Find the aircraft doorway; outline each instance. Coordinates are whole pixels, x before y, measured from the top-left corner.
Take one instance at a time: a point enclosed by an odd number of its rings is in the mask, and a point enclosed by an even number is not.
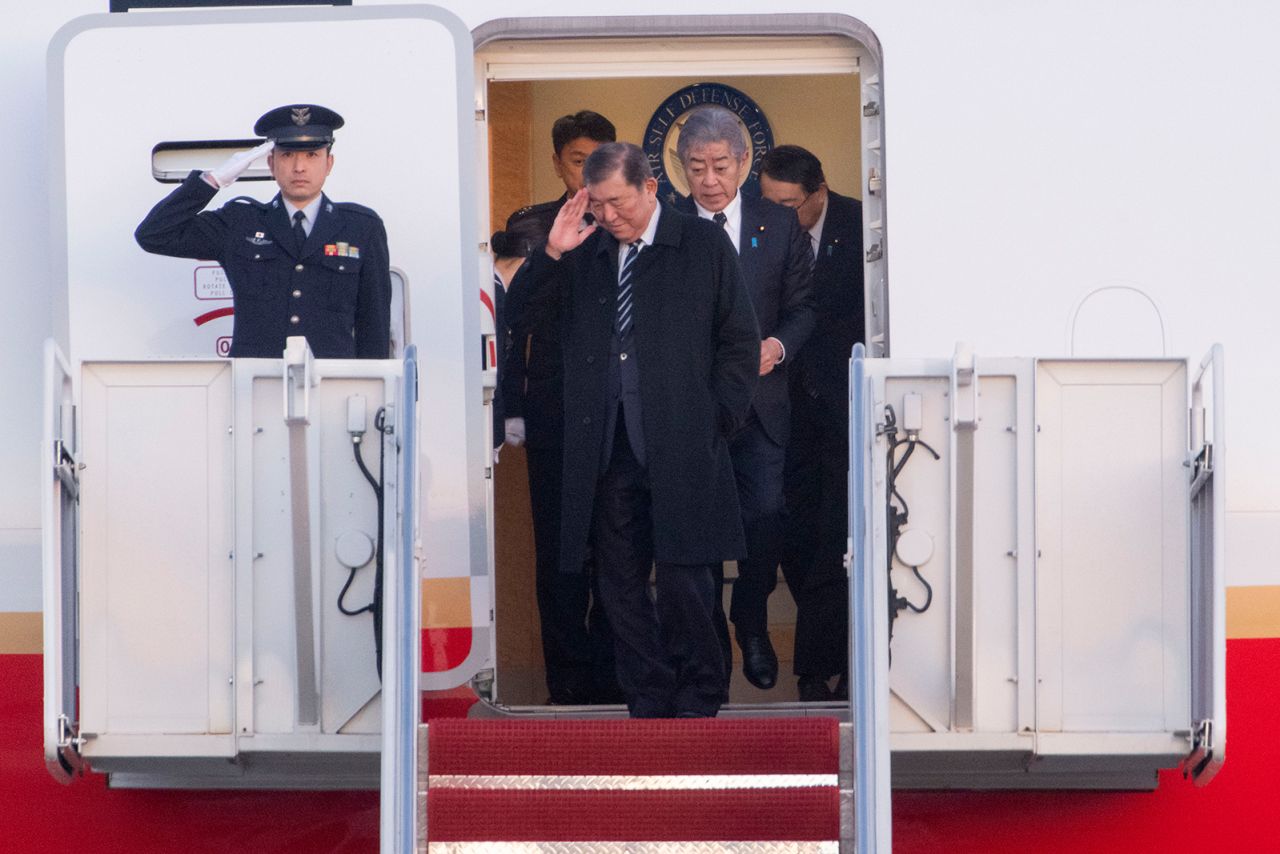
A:
[[[769,148],[784,144],[801,145],[820,158],[829,189],[863,202],[864,246],[882,245],[883,199],[866,192],[870,179],[880,178],[878,58],[868,74],[868,50],[849,35],[728,36],[719,38],[655,37],[574,39],[512,38],[510,22],[497,22],[502,37],[486,41],[482,30],[477,33],[477,103],[483,105],[480,144],[486,147],[487,206],[482,205],[480,234],[487,235],[503,227],[513,211],[559,198],[566,190],[554,167],[551,128],[557,118],[585,109],[600,113],[614,123],[618,140],[641,144],[660,173],[660,193],[664,202],[688,192],[674,154],[676,134],[662,136],[663,118],[678,127],[682,110],[705,103],[724,103],[750,124],[752,163]],[[540,706],[548,700],[535,581],[535,550],[526,448],[507,445],[494,469],[494,532],[495,698],[502,706]],[[782,577],[769,600],[769,631],[779,659],[778,685],[765,692],[745,680],[736,643],[730,703],[784,703],[797,701],[796,678],[791,674],[796,604]],[[868,339],[888,350],[883,261],[874,252],[866,270]],[[725,611],[736,568],[726,565]],[[743,194],[760,194],[754,168]]]

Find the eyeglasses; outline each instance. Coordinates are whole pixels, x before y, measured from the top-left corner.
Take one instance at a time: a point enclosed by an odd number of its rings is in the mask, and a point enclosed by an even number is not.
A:
[[[804,207],[814,194],[815,193],[807,193],[802,200],[795,204],[784,203],[785,206],[797,211]]]

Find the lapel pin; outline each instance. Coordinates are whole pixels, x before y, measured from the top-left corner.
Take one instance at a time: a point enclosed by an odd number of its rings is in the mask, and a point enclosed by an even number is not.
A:
[[[752,248],[758,248],[758,239],[756,236],[752,236],[751,240],[751,244]]]

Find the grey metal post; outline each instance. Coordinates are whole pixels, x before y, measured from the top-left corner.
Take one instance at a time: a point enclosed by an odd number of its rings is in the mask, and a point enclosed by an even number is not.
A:
[[[398,502],[387,502],[384,525],[399,516],[399,540],[387,544],[399,553],[388,556],[383,597],[383,633],[382,738],[380,810],[380,851],[384,854],[410,854],[414,851],[417,790],[417,729],[419,721],[418,666],[420,659],[420,637],[418,626],[419,583],[414,559],[415,507],[417,362],[415,344],[405,350],[401,398],[396,407],[393,437],[382,436],[383,441],[399,441]]]
[[[850,569],[849,602],[850,719],[853,725],[854,749],[854,849],[862,854],[890,854],[892,842],[892,819],[888,728],[888,580],[885,572],[869,558],[872,532],[871,513],[878,490],[872,489],[871,436],[868,429],[871,415],[871,383],[865,373],[865,348],[861,343],[854,346],[850,370],[849,479],[849,536],[847,561]]]

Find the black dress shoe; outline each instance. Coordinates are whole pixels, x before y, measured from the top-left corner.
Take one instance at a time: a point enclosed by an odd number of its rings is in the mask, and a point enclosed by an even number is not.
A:
[[[776,684],[778,665],[777,658],[767,634],[746,636],[738,638],[743,655],[743,673],[751,684],[760,689],[771,689]]]
[[[834,693],[828,686],[826,681],[813,676],[801,676],[798,681],[798,693],[800,702],[825,702],[835,699]]]

